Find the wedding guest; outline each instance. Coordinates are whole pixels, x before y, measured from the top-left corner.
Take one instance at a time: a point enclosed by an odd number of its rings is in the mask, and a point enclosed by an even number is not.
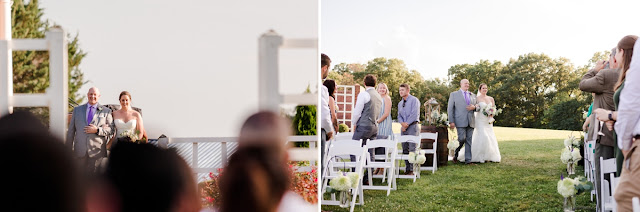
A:
[[[4,195],[0,200],[0,207],[5,211],[45,211],[76,212],[83,211],[82,204],[83,200],[81,185],[83,181],[79,174],[71,151],[59,138],[52,136],[41,122],[31,114],[26,112],[16,112],[12,114],[3,116],[0,120],[0,165],[4,173],[0,176],[0,187]]]
[[[593,104],[593,109],[597,109],[601,108],[607,110],[614,110],[615,106],[613,98],[614,94],[614,86],[618,80],[620,71],[618,67],[619,63],[615,58],[616,53],[614,48],[609,58],[609,62],[610,69],[606,69],[603,67],[607,66],[607,62],[602,60],[598,61],[595,67],[587,72],[582,78],[579,84],[579,87],[582,91],[594,93]],[[590,120],[589,132],[586,139],[590,141],[595,139],[595,162],[596,176],[600,176],[600,162],[599,158],[602,157],[604,160],[615,157],[614,152],[614,147],[615,141],[612,130],[601,126],[597,120]],[[600,177],[596,177],[596,188],[597,196],[601,197]],[[598,202],[602,202],[602,198],[598,198]],[[595,119],[596,115],[590,118]],[[608,180],[608,176],[604,177]]]
[[[621,172],[619,181],[614,196],[619,211],[632,211],[631,199],[634,197],[640,197],[640,155],[634,151],[640,143],[636,141],[640,136],[640,109],[636,106],[640,105],[640,95],[638,92],[640,89],[640,56],[640,43],[635,35],[625,36],[618,44],[616,60],[618,61],[622,69],[621,75],[615,88],[616,92],[614,99],[620,104],[617,104],[617,111],[611,111],[600,109],[595,111],[600,121],[605,121],[608,127],[612,127],[615,120],[615,130],[617,137],[617,145],[624,158],[622,161],[616,156],[616,163],[621,165]]]
[[[392,123],[392,119],[390,115],[391,111],[392,103],[387,85],[384,83],[379,83],[377,90],[383,100],[380,113],[376,122],[378,123],[378,133],[377,137],[380,138],[385,139],[389,138],[393,139]],[[376,148],[375,154],[385,154],[385,148]],[[379,167],[373,174],[382,174],[383,169]]]
[[[362,145],[366,145],[367,140],[373,140],[377,139],[378,128],[377,120],[381,110],[382,98],[375,89],[376,81],[375,75],[367,74],[364,79],[365,91],[359,93],[356,100],[352,115],[353,133],[352,140],[362,140]],[[364,184],[368,184],[368,174],[366,171],[363,177],[364,181]],[[369,152],[371,159],[374,159],[374,150],[369,148]],[[355,161],[355,156],[351,156],[352,161]]]
[[[321,88],[321,106],[320,104],[321,112],[321,156],[321,160],[324,164],[324,157],[325,153],[326,141],[331,139],[335,132],[333,126],[331,118],[331,114],[329,106],[329,96],[328,89],[324,84]],[[321,72],[323,80],[327,78],[329,71],[331,60],[324,52],[321,56]]]
[[[330,79],[328,79],[324,81],[323,85],[327,87],[329,95],[329,105],[333,127],[337,132],[338,130],[338,124],[336,112],[337,112],[337,105],[335,95],[336,89],[337,91],[337,86],[335,81]]]
[[[73,109],[71,120],[68,127],[66,142],[67,147],[75,152],[75,156],[88,174],[93,174],[107,155],[106,150],[106,146],[108,139],[113,134],[113,117],[110,109],[98,103],[98,101],[101,96],[98,88],[92,86],[87,93],[88,102]]]
[[[288,167],[287,139],[291,134],[290,123],[273,112],[259,112],[249,117],[242,126],[238,140],[238,149],[230,158],[220,182],[222,204],[220,208],[220,212],[235,211],[264,211],[268,212],[277,211],[316,211],[317,207],[312,206],[295,193],[289,190],[291,183],[291,171]]]
[[[401,125],[401,135],[413,135],[418,136],[420,132],[419,121],[420,105],[420,101],[414,96],[410,95],[410,86],[407,84],[401,84],[399,88],[399,94],[402,98],[398,105],[398,114],[397,119]],[[407,154],[410,152],[415,151],[416,147],[415,143],[404,142],[402,145],[403,154]],[[408,175],[413,175],[413,166],[405,159],[405,173]]]

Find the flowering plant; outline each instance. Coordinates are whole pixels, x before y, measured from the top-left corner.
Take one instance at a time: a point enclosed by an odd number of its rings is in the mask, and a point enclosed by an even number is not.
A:
[[[481,108],[481,110],[482,114],[488,117],[490,117],[489,124],[491,124],[496,120],[492,117],[496,116],[502,112],[502,109],[497,109],[495,105],[491,104],[489,104]]]
[[[438,113],[438,111],[432,111],[430,115],[430,125],[438,127],[445,127],[449,125],[448,119],[448,115],[445,113]]]
[[[579,147],[581,144],[581,140],[572,135],[570,136],[564,140],[564,145],[571,148],[579,148]]]
[[[410,152],[408,156],[408,162],[414,164],[424,164],[426,160],[425,152],[424,150],[420,150],[415,152]]]
[[[341,191],[348,191],[349,189],[356,188],[358,185],[358,180],[359,176],[357,173],[353,172],[349,172],[345,173],[340,171],[338,173],[338,177],[337,177],[333,179],[329,182],[331,188],[327,188],[327,192],[332,193],[338,192]]]
[[[202,203],[204,207],[217,206],[221,204],[219,181],[221,178],[223,169],[217,169],[217,174],[210,172],[207,180],[203,182],[198,184],[202,199]]]
[[[561,175],[561,180],[558,181],[557,186],[558,193],[562,195],[564,197],[568,197],[590,191],[593,189],[593,183],[586,180],[586,178],[582,177],[578,177],[573,179],[571,178],[565,178]]]
[[[138,130],[132,131],[134,130],[127,130],[122,132],[121,131],[118,141],[123,140],[128,142],[139,143],[145,142],[146,140],[145,138],[141,139],[139,139],[140,131]]]
[[[302,197],[308,202],[315,205],[318,201],[318,197],[317,193],[318,191],[317,170],[317,166],[311,166],[312,171],[294,171],[292,183],[291,187],[293,191]],[[301,167],[297,166],[291,165],[290,166],[292,170],[297,170]],[[294,161],[290,163],[295,163]]]
[[[569,163],[574,163],[582,159],[582,156],[581,156],[579,151],[574,151],[574,149],[569,147],[565,147],[562,152],[560,158],[562,162],[566,164]]]

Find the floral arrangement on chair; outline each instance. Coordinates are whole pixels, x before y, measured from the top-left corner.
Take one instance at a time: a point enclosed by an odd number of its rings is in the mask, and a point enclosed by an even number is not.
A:
[[[575,205],[576,195],[586,192],[590,191],[594,188],[592,182],[587,181],[585,177],[569,178],[564,178],[561,174],[561,178],[558,182],[557,187],[558,193],[564,197],[564,211],[575,211]]]
[[[408,158],[408,162],[414,165],[413,166],[414,173],[416,173],[419,177],[420,173],[420,165],[424,164],[426,161],[425,151],[423,150],[417,150],[419,151],[411,152],[409,153]]]
[[[581,141],[573,136],[571,136],[564,140],[564,145],[566,146],[563,150],[560,157],[561,161],[565,164],[567,164],[567,171],[569,175],[575,174],[575,165],[576,165],[578,161],[582,159],[582,157],[579,150],[576,150],[579,148]]]
[[[453,158],[456,149],[459,147],[459,142],[456,138],[455,140],[449,140],[448,145],[447,143],[447,147],[449,151],[449,156],[452,156]]]
[[[345,207],[350,207],[351,193],[351,189],[357,188],[359,181],[358,179],[360,174],[352,172],[344,172],[338,171],[338,177],[332,179],[329,183],[330,187],[325,191],[328,193],[339,193],[340,195],[339,200],[340,198],[340,207],[347,208]]]

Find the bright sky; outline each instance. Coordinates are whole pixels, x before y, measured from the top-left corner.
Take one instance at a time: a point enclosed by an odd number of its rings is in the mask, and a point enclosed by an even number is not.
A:
[[[446,78],[448,68],[454,65],[468,63],[473,64],[483,59],[496,60],[506,63],[510,59],[526,53],[544,53],[554,58],[565,57],[571,60],[576,67],[585,65],[595,52],[609,50],[614,47],[621,38],[630,34],[640,35],[640,19],[637,14],[640,2],[636,0],[589,1],[575,0],[565,1],[537,0],[518,1],[496,0],[481,0],[430,1],[414,0],[391,1],[373,0],[322,0],[321,5],[321,52],[328,54],[332,60],[332,65],[340,63],[364,63],[376,57],[397,58],[404,60],[409,69],[416,69],[426,78]]]
[[[145,0],[131,1],[121,0],[99,1],[71,0],[43,0],[39,2],[45,10],[45,17],[60,25],[72,34],[79,33],[80,47],[88,53],[81,66],[86,79],[91,81],[79,91],[85,95],[91,86],[97,86],[102,92],[101,104],[117,104],[119,92],[125,90],[132,92],[132,105],[143,109],[144,123],[150,138],[157,138],[161,133],[171,137],[205,137],[236,136],[240,126],[246,117],[257,111],[258,55],[258,37],[271,28],[286,38],[318,39],[318,1],[280,0],[245,0],[223,1],[197,0],[180,1],[170,0]],[[280,52],[280,89],[282,93],[301,93],[310,85],[315,93],[317,89],[319,67],[317,49],[286,50]]]

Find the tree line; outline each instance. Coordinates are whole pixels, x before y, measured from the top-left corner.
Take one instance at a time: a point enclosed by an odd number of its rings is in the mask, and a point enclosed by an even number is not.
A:
[[[429,98],[435,98],[440,105],[440,110],[446,113],[449,93],[459,89],[459,81],[466,78],[471,82],[470,91],[477,93],[478,86],[482,83],[487,84],[489,89],[488,95],[494,97],[497,107],[503,109],[503,113],[496,117],[495,126],[572,130],[580,130],[583,122],[583,112],[587,110],[592,101],[591,94],[579,90],[578,86],[582,77],[592,66],[597,60],[608,59],[609,51],[596,52],[585,66],[576,67],[566,58],[552,58],[545,54],[529,53],[511,59],[505,64],[499,61],[480,60],[474,64],[459,64],[451,66],[448,70],[447,79],[434,78],[425,80],[417,70],[409,70],[401,59],[374,58],[365,64],[353,64],[341,63],[334,66],[328,78],[333,79],[340,85],[362,85],[364,76],[368,74],[373,74],[377,76],[378,82],[382,82],[388,85],[394,105],[391,112],[392,118],[397,119],[397,104],[401,98],[397,93],[400,84],[405,83],[409,84],[411,88],[411,94],[417,97],[423,105]],[[421,106],[421,120],[425,120],[424,113],[425,107]]]

